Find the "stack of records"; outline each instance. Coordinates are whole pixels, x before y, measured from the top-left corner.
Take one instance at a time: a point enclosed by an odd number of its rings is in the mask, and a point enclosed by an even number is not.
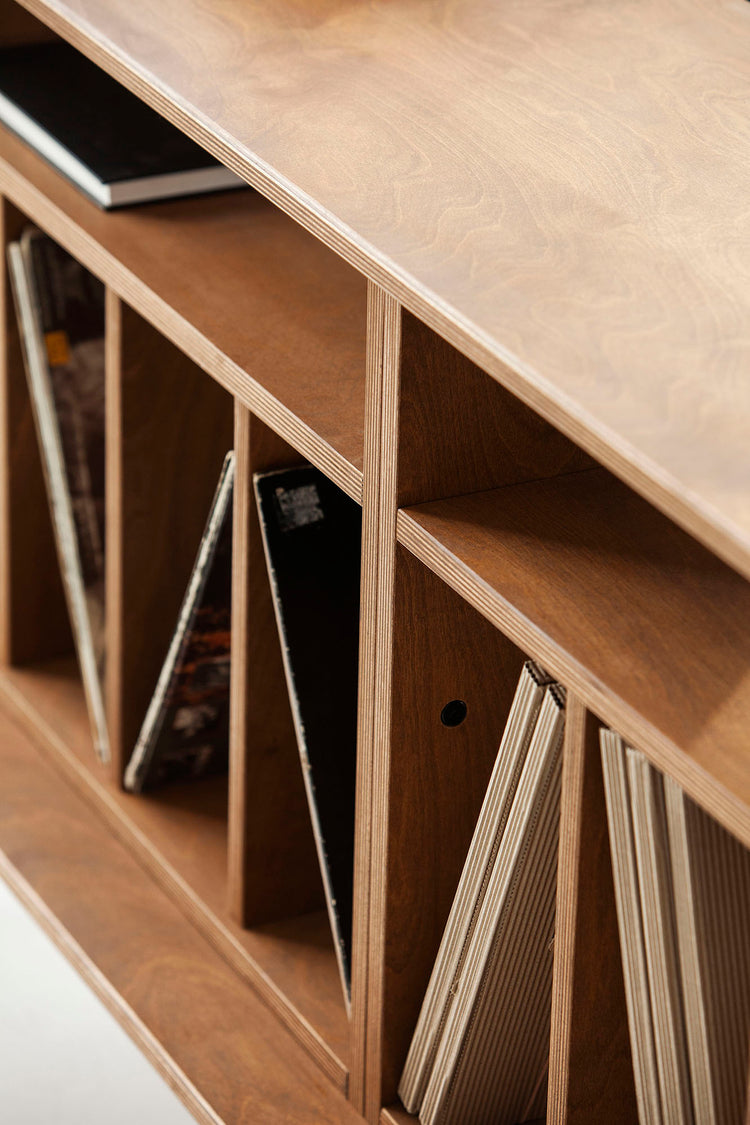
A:
[[[676,783],[658,773],[640,752],[625,745],[617,734],[602,730],[601,746],[616,900],[637,1101],[641,1125],[741,1125],[745,1120],[750,1014],[750,853],[687,797]]]
[[[562,742],[564,721],[564,690],[530,661],[524,667],[408,1054],[398,1091],[405,1107],[427,1125],[508,1125],[544,1114],[549,1040]]]

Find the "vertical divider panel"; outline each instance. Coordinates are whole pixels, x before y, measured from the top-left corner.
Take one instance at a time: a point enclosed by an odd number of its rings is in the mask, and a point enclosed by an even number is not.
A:
[[[253,488],[253,472],[300,463],[300,456],[238,402],[235,406],[235,453],[236,463],[233,534],[232,653],[230,745],[229,854],[229,910],[239,924],[250,925],[303,913],[323,905],[323,891],[289,700]]]
[[[350,1081],[349,1096],[355,1107],[371,1122],[377,1122],[380,1109],[380,1039],[382,980],[382,879],[378,879],[373,894],[373,864],[379,862],[383,840],[383,822],[387,815],[387,779],[393,576],[395,551],[397,418],[401,311],[398,302],[373,283],[368,281],[366,404],[364,447],[361,593],[358,707],[358,744],[353,916]]]
[[[638,1119],[627,1020],[599,744],[599,722],[576,697],[568,695],[561,803],[561,824],[559,857],[548,1108],[548,1125],[596,1125],[601,1122],[628,1125]]]
[[[172,635],[216,487],[222,462],[233,441],[233,405],[228,393],[108,289],[106,311],[106,700],[113,769],[119,780],[134,745]]]
[[[0,322],[3,327],[0,357],[0,660],[7,664],[22,664],[72,652],[73,644],[56,549],[36,431],[24,368],[20,338],[10,286],[6,257],[7,245],[19,237],[28,220],[3,197],[0,201],[0,250],[3,256],[0,291]]]

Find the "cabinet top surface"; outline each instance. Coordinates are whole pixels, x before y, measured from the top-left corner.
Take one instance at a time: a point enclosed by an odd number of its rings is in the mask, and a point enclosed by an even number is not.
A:
[[[290,213],[745,573],[750,573],[750,82],[750,4],[739,0],[343,0],[22,0],[29,8],[239,170]]]

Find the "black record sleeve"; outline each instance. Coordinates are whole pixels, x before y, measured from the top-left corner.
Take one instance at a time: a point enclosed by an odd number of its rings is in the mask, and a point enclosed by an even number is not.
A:
[[[350,990],[358,668],[361,508],[313,467],[307,466],[256,476],[255,485],[290,695],[324,884],[346,993]]]

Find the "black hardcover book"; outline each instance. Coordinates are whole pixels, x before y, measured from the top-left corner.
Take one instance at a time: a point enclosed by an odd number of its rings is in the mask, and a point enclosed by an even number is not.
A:
[[[234,476],[234,455],[230,452],[226,457],[179,617],[157,685],[124,777],[125,788],[135,793],[173,782],[225,771],[228,765],[231,620],[232,499]]]
[[[255,476],[255,485],[266,554],[300,754],[328,906],[345,993],[348,1000],[350,989],[357,711],[361,508],[313,467],[307,466]]]
[[[67,43],[51,42],[0,49],[0,119],[102,207],[109,208],[150,200],[191,194],[244,185],[240,179],[128,90]]]

